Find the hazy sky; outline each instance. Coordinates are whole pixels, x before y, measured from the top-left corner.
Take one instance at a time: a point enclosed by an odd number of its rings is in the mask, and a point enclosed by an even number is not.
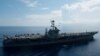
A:
[[[100,0],[0,0],[0,26],[45,26],[50,25],[50,20],[54,19],[55,20],[57,24],[61,24],[60,23],[64,25],[100,25]]]

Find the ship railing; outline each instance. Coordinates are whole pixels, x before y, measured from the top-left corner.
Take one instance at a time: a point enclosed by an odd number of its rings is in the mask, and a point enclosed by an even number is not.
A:
[[[25,36],[26,37],[35,35],[33,34],[15,34],[15,37]]]
[[[3,35],[3,39],[6,40],[12,37],[9,35]]]
[[[13,39],[13,38],[18,38],[19,39],[19,38],[41,38],[41,36],[44,36],[39,34],[39,33],[38,34],[33,34],[33,33],[32,34],[15,34],[14,36],[10,36],[10,35],[3,35],[4,39],[7,39],[10,38],[11,39],[12,38]],[[12,38],[12,37],[14,37]]]
[[[84,32],[80,33],[61,33],[60,36],[78,36],[81,35],[79,36],[85,35],[89,35],[91,33],[89,32]]]
[[[14,40],[21,39],[19,40],[24,39],[39,39],[43,37],[42,35],[35,35],[33,36],[26,36],[28,37],[24,36],[17,36],[19,37],[15,36],[8,36],[10,37],[6,36],[5,35],[4,40],[8,40],[13,39]]]

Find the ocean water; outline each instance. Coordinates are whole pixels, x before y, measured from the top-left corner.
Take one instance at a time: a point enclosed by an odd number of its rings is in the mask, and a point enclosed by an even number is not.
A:
[[[38,32],[42,34],[44,34],[45,30],[44,32],[45,28],[43,27],[0,27],[0,56],[100,56],[100,36],[99,38],[100,34],[99,33],[94,36],[94,38],[95,40],[84,44],[78,45],[73,45],[69,46],[65,45],[59,46],[49,47],[45,47],[41,48],[43,47],[33,48],[29,48],[15,49],[4,50],[2,42],[3,38],[3,36],[1,35],[5,34],[12,35],[16,34],[31,33],[38,33]]]

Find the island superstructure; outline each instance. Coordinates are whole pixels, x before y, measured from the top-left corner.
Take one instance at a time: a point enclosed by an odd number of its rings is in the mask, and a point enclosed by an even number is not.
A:
[[[39,34],[33,34],[35,33],[31,34],[21,34],[12,36],[4,35],[3,44],[4,47],[12,47],[27,46],[41,46],[56,45],[60,45],[64,44],[68,45],[71,44],[75,44],[77,42],[83,42],[93,40],[93,36],[97,33],[99,33],[97,31],[87,32],[72,33],[59,33],[60,30],[55,26],[55,22],[53,19],[51,22],[51,29],[47,30],[47,28],[45,29],[45,33],[46,34],[42,35],[38,33]]]

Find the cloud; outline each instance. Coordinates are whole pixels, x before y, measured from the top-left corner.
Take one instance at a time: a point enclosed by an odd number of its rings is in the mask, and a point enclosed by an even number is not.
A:
[[[56,10],[52,11],[50,13],[46,14],[32,14],[26,15],[26,16],[22,18],[10,19],[9,20],[5,19],[0,19],[0,25],[3,26],[49,26],[50,24],[51,19],[52,20],[56,20],[57,21],[56,23],[58,24],[57,22],[59,22],[61,21],[61,15],[62,17],[61,12],[62,11]]]
[[[56,20],[56,22],[57,24],[62,23],[63,25],[67,25],[65,24],[70,25],[70,24],[72,25],[76,24],[77,25],[95,25],[100,24],[100,1],[98,0],[83,0],[81,1],[69,4],[65,4],[61,7],[58,7],[60,8],[56,10],[52,10],[51,12],[44,14],[36,14],[32,13],[34,14],[29,14],[22,18],[14,19],[10,19],[8,20],[4,19],[0,19],[0,25],[4,25],[7,26],[5,25],[15,26],[13,25],[18,26],[46,26],[50,25],[50,20]],[[38,5],[38,1],[32,0],[21,0],[22,2],[26,4],[26,5],[30,7],[34,7]],[[47,7],[41,9],[45,10],[50,9]]]
[[[69,10],[74,10],[77,9],[75,10],[86,11],[92,11],[90,10],[96,8],[94,7],[99,7],[100,9],[100,0],[82,0],[82,1],[72,4],[65,4],[63,7]]]
[[[59,24],[57,23],[61,21],[61,17],[62,17],[61,11],[57,10],[53,10],[55,11],[51,11],[50,13],[46,14],[36,14],[38,15],[34,14],[28,15],[27,14],[26,19],[28,19],[28,22],[30,22],[36,26],[46,26],[50,25],[50,21],[52,20],[56,20],[57,22],[55,23]]]
[[[61,11],[62,9],[63,14],[62,12],[63,16],[64,14],[63,19],[64,17],[63,22],[66,22],[63,24],[82,24],[87,25],[85,24],[89,25],[93,25],[100,24],[100,13],[99,15],[100,11],[100,0],[84,0],[70,4],[67,4],[63,5]]]
[[[83,25],[93,25],[100,24],[100,20],[98,19],[91,19],[93,20],[87,19],[77,19],[79,18],[75,19],[77,18],[73,19],[61,22],[64,24],[70,24],[74,25],[72,24],[76,25],[74,24]]]
[[[34,7],[38,6],[38,1],[32,0],[22,0],[20,1],[26,5],[26,6],[30,7]]]

